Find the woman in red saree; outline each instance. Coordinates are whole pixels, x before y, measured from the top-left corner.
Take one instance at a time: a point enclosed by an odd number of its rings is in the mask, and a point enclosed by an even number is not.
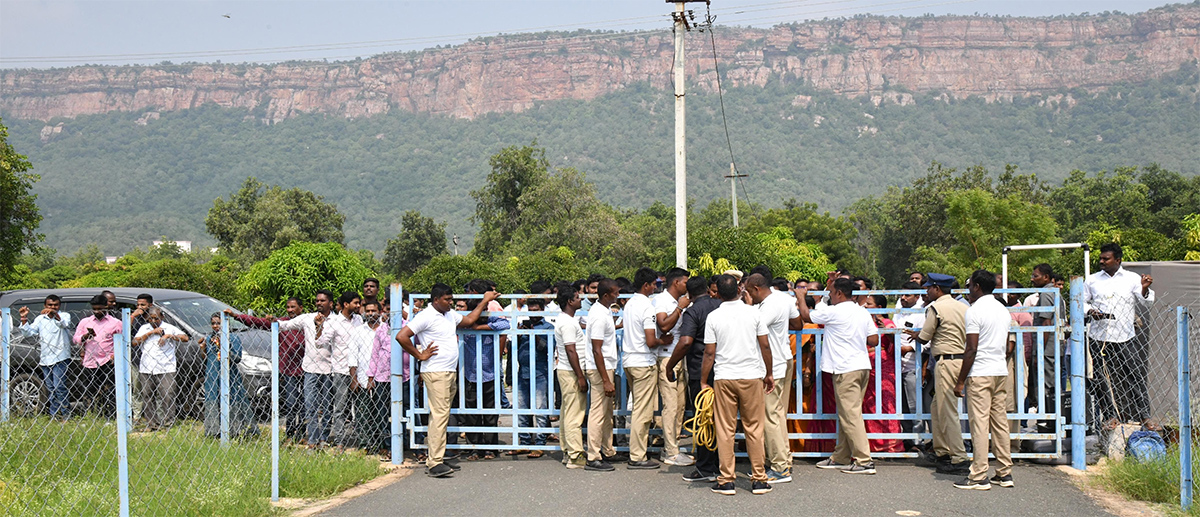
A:
[[[862,407],[868,433],[898,433],[902,432],[899,420],[872,420],[869,415],[897,415],[896,400],[896,377],[895,334],[880,332],[879,348],[868,351],[872,366]],[[903,441],[895,438],[869,440],[871,452],[904,452]],[[867,309],[888,308],[886,297],[882,295],[869,295],[863,297],[863,304]],[[881,329],[896,329],[895,323],[883,314],[872,314],[876,324]],[[877,407],[876,395],[877,381],[879,385],[879,403]]]

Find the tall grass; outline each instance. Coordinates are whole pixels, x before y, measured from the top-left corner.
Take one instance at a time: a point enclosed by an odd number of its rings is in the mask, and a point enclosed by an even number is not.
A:
[[[1179,449],[1177,445],[1171,445],[1161,459],[1150,461],[1139,461],[1128,456],[1121,460],[1109,462],[1104,473],[1099,478],[1101,485],[1133,499],[1170,505],[1174,512],[1194,516],[1200,516],[1200,507],[1195,504],[1186,512],[1182,512],[1180,505],[1180,464]],[[1193,454],[1193,473],[1200,472],[1200,458]]]
[[[166,432],[134,433],[128,439],[131,515],[227,516],[277,514],[270,504],[270,442],[266,436],[231,441],[228,447],[222,447],[218,440],[205,437],[199,423],[182,422]],[[44,419],[18,419],[0,426],[0,515],[112,515],[118,508],[116,429],[112,422],[87,416],[62,423]],[[335,454],[281,446],[280,467],[280,497],[311,498],[326,497],[379,475],[382,471],[377,460],[358,453]]]

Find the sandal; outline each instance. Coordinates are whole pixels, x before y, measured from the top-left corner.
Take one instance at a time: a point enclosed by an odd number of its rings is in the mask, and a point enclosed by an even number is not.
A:
[[[465,458],[468,461],[476,461],[480,459],[479,455],[476,453],[472,453]]]
[[[496,459],[496,454],[491,451],[487,451],[489,452],[485,452],[482,458],[484,460],[492,460]]]
[[[536,459],[542,457],[544,454],[544,452],[540,450],[534,450],[528,454],[528,458],[532,459]]]

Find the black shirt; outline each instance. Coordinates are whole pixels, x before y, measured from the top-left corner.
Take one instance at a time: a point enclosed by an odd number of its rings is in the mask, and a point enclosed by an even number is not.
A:
[[[695,299],[682,316],[682,321],[678,337],[691,336],[694,340],[686,358],[686,363],[689,377],[693,379],[699,379],[701,371],[705,347],[704,338],[706,319],[711,312],[720,306],[722,302],[707,295]]]

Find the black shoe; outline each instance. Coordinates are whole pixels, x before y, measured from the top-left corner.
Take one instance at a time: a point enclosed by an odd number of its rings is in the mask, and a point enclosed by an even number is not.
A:
[[[936,470],[937,473],[944,474],[965,474],[969,472],[971,461],[963,461],[958,463],[949,463],[939,464]]]
[[[627,464],[627,469],[644,470],[656,469],[660,468],[660,464],[652,460],[645,460],[636,462],[632,461]]]
[[[706,474],[695,468],[692,472],[683,476],[683,481],[694,482],[715,482],[717,478],[716,474]]]
[[[850,467],[842,470],[843,473],[852,474],[861,474],[872,475],[876,474],[875,464],[874,461],[862,464],[854,461]]]
[[[755,495],[760,495],[768,493],[772,490],[772,486],[768,483],[764,481],[753,481],[752,486],[752,493]]]
[[[1003,487],[1007,488],[1011,488],[1015,486],[1011,474],[1003,476],[1003,477],[997,474],[990,479],[990,483]]]
[[[456,472],[461,470],[461,465],[457,461],[445,459],[442,464],[447,466]]]
[[[589,471],[602,471],[606,472],[615,470],[615,467],[608,463],[600,460],[596,460],[587,462],[584,468]]]
[[[711,487],[711,491],[718,494],[727,495],[735,495],[736,492],[734,483],[730,482],[720,483],[715,484]]]
[[[974,481],[968,478],[964,478],[964,479],[954,483],[953,485],[955,488],[973,490],[991,490],[991,485],[987,480]]]
[[[947,455],[942,456],[938,456],[931,452],[921,455],[918,459],[917,463],[922,466],[931,467],[937,467],[943,465],[949,464],[951,460],[951,456]]]
[[[614,463],[627,462],[629,459],[628,455],[622,453],[618,453],[611,456],[602,456],[602,461],[609,463]]]
[[[450,476],[455,471],[445,463],[434,466],[426,470],[426,475],[430,477],[439,478]]]

